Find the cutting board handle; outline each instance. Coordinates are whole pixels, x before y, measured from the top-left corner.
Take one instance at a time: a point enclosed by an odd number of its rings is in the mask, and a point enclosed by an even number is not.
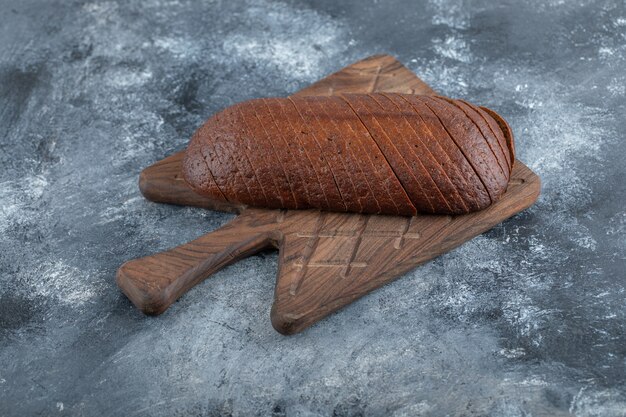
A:
[[[270,246],[277,247],[280,237],[276,231],[270,231],[260,225],[250,224],[249,217],[244,215],[237,218],[225,226],[190,242],[161,253],[128,261],[119,268],[116,278],[117,284],[138,309],[147,314],[156,315],[164,311],[184,293],[212,274],[224,267]]]

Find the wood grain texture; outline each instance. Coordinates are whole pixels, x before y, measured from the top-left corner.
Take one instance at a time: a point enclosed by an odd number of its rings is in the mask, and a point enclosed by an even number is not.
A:
[[[239,213],[237,217],[225,226],[188,243],[158,254],[130,261],[121,266],[117,275],[118,285],[135,305],[147,314],[158,314],[164,311],[184,293],[222,267],[270,246],[280,249],[279,268],[271,317],[272,326],[281,333],[291,334],[301,331],[324,317],[419,265],[465,242],[533,204],[539,195],[540,179],[518,160],[514,165],[508,190],[498,202],[485,210],[460,216],[422,215],[408,217],[322,212],[314,210],[297,211],[254,209],[212,200],[193,193],[180,175],[183,152],[173,155],[145,169],[140,175],[140,188],[145,197],[156,202],[186,205]],[[392,57],[382,55],[360,61],[300,91],[297,95],[328,95],[354,92],[395,92],[433,95],[434,91]]]

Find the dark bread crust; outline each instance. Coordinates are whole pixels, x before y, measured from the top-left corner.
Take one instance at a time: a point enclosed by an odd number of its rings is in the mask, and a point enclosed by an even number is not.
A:
[[[445,102],[441,102],[431,97],[422,97],[421,99],[425,106],[437,115],[448,134],[457,145],[471,166],[479,180],[483,185],[489,198],[489,204],[493,203],[493,188],[498,184],[492,179],[490,163],[495,163],[495,159],[491,156],[491,152],[483,141],[483,137],[477,137],[474,131],[470,130],[468,121],[465,115],[461,111]]]
[[[374,200],[382,213],[397,214],[402,211],[402,201],[395,201],[391,196],[394,184],[401,191],[397,182],[391,180],[394,176],[375,144],[367,131],[349,105],[339,97],[329,97],[329,107],[343,131],[348,135],[343,137],[348,140],[348,144],[353,144],[352,149],[361,163],[362,170],[367,173],[365,177],[373,194]],[[409,205],[407,210],[416,212],[405,193],[403,201]]]
[[[499,198],[506,190],[515,156],[512,132],[508,124],[495,111],[463,101],[437,97],[385,93],[381,94],[350,94],[332,97],[273,98],[253,100],[232,106],[209,119],[193,136],[183,163],[183,176],[195,192],[215,199],[258,207],[296,209],[316,208],[324,210],[405,215],[420,213],[461,214],[483,209]]]
[[[492,110],[481,105],[480,109],[486,112],[497,124],[505,139],[507,147],[508,148],[511,162],[511,170],[514,160],[515,162],[515,151],[514,138],[512,130],[506,120],[502,118],[499,114]]]
[[[435,213],[434,206],[429,195],[424,189],[424,185],[419,181],[403,156],[398,150],[395,143],[389,137],[386,131],[376,117],[372,112],[376,108],[376,104],[366,95],[359,94],[341,96],[351,107],[371,136],[385,158],[385,160],[395,175],[396,180],[405,191],[411,202],[419,212],[426,213]],[[391,130],[391,125],[386,127]],[[396,199],[396,194],[391,197]]]
[[[241,133],[239,137],[241,145],[241,152],[246,154],[251,164],[257,179],[261,185],[261,189],[267,198],[266,208],[277,208],[286,207],[288,203],[284,198],[284,194],[277,184],[279,170],[271,154],[260,128],[259,124],[255,119],[254,110],[249,102],[243,102],[230,107],[237,110],[239,119],[238,125]],[[268,164],[268,160],[274,162],[274,165]],[[250,191],[253,195],[255,191]]]
[[[462,187],[457,186],[458,190],[463,192],[471,211],[479,210],[488,206],[491,202],[489,195],[485,187],[467,158],[464,154],[462,149],[450,135],[445,126],[441,118],[429,107],[425,103],[420,96],[402,95],[399,97],[410,103],[414,108],[416,113],[449,156],[452,164],[460,173],[460,179],[464,181],[466,185]],[[448,169],[448,172],[451,176],[454,170]]]
[[[295,100],[291,98],[285,99],[291,103],[297,114],[294,118],[296,129],[296,134],[309,157],[312,165],[317,174],[320,186],[325,195],[328,202],[329,211],[346,211],[346,206],[342,199],[336,180],[328,162],[326,160],[327,156],[322,151],[316,136],[315,130],[307,124],[302,115],[302,111],[298,105],[299,99]]]
[[[284,156],[285,164],[288,169],[289,180],[296,196],[296,200],[299,209],[304,209],[314,207],[321,207],[322,203],[325,199],[320,188],[319,183],[310,181],[310,178],[315,175],[307,157],[296,138],[295,132],[289,120],[283,111],[281,100],[270,99],[263,99],[263,103],[268,111],[271,121],[275,128],[276,140],[281,139],[277,148],[277,153]]]
[[[512,162],[510,157],[510,153],[507,146],[505,137],[503,132],[494,119],[486,112],[481,108],[473,104],[463,100],[456,100],[468,106],[469,106],[488,127],[490,132],[493,134],[496,139],[498,147],[505,158],[509,173],[510,174],[512,170]]]
[[[443,99],[436,97],[424,97],[428,105],[440,113],[452,118],[446,127],[453,137],[464,147],[464,151],[470,158],[472,165],[485,186],[492,202],[496,201],[501,193],[505,192],[508,178],[502,175],[500,168],[497,161],[485,139],[473,123],[462,110]]]
[[[370,100],[368,108],[380,126],[385,126],[385,132],[384,136],[392,146],[387,146],[387,149],[394,149],[402,157],[403,163],[398,169],[408,169],[408,174],[412,176],[415,182],[420,185],[420,191],[425,194],[433,207],[444,205],[447,213],[452,211],[447,201],[443,195],[420,159],[414,152],[411,146],[407,144],[407,132],[402,132],[398,126],[401,119],[398,116],[397,110],[394,104],[384,100],[384,97],[377,97],[374,95],[368,94],[367,96]],[[388,161],[397,161],[391,155]],[[416,206],[416,202],[412,200],[412,203]],[[403,184],[406,191],[407,186]]]
[[[449,199],[449,203],[453,205],[460,211],[467,212],[471,210],[471,203],[458,190],[468,186],[458,171],[457,167],[452,163],[449,155],[445,148],[446,144],[441,144],[434,137],[430,129],[423,121],[420,116],[412,106],[407,101],[397,94],[383,94],[386,98],[394,103],[398,110],[402,115],[404,122],[410,126],[410,141],[413,142],[417,152],[424,155],[428,169],[445,196]],[[448,168],[444,167],[447,163]]]
[[[217,150],[221,143],[228,143],[233,147],[243,151],[233,154],[231,147],[226,150],[221,149],[220,155],[227,151],[228,153],[226,161],[230,161],[242,176],[243,183],[248,191],[246,195],[255,204],[262,204],[267,207],[273,206],[271,199],[272,193],[259,177],[258,168],[254,165],[250,150],[251,138],[251,133],[246,130],[239,109],[240,105],[236,105],[228,108],[222,112],[217,114],[214,123],[209,125],[213,141],[213,145]],[[239,136],[232,134],[237,131],[241,134]]]
[[[506,156],[497,138],[490,127],[482,116],[464,102],[460,100],[443,99],[445,100],[461,109],[477,128],[487,143],[493,154],[500,168],[502,174],[506,176],[507,171],[510,171]]]
[[[306,147],[301,143],[301,127],[300,129],[301,122],[298,114],[291,101],[284,99],[271,99],[281,110],[281,116],[286,124],[290,129],[292,137],[289,142],[294,144],[289,149],[295,156],[299,163],[298,167],[302,168],[303,176],[304,180],[309,191],[309,206],[326,210],[330,210],[330,205],[327,197],[327,193],[322,186],[318,173],[311,157],[307,151]]]
[[[191,144],[196,146],[217,187],[223,194],[227,201],[254,205],[260,203],[249,191],[234,158],[238,157],[237,153],[233,152],[235,138],[230,134],[222,132],[223,125],[218,114],[199,129],[194,135]],[[189,183],[195,191],[210,197],[215,197],[207,193],[211,192],[197,182]],[[184,161],[183,169],[190,166],[189,161]],[[183,175],[188,171],[184,170]]]
[[[196,180],[191,185],[195,192],[217,200],[230,201],[217,185],[210,169],[207,164],[205,157],[202,150],[204,146],[198,141],[192,141],[188,148],[186,157],[183,162],[183,171]]]
[[[367,166],[368,156],[359,145],[353,146],[352,144],[358,141],[350,127],[345,125],[342,119],[341,110],[335,101],[320,97],[309,97],[309,104],[314,111],[318,112],[320,118],[330,124],[327,127],[333,136],[333,141],[348,170],[348,174],[356,190],[356,194],[363,213],[377,214],[381,212],[380,206],[371,186],[368,178],[374,170],[369,166]]]
[[[459,195],[440,165],[433,158],[420,136],[407,121],[407,116],[411,119],[415,118],[414,110],[407,114],[395,103],[383,94],[370,94],[371,98],[388,110],[390,121],[394,126],[398,135],[396,141],[401,152],[417,173],[421,172],[423,177],[430,190],[432,198],[438,201],[439,207],[443,203],[447,208],[449,214],[461,211],[468,211]]]
[[[312,110],[311,105],[313,100],[308,99],[304,100],[294,99],[294,103],[299,107],[301,116],[313,132],[321,153],[323,155],[339,191],[340,196],[346,207],[346,211],[355,212],[363,212],[363,209],[359,201],[356,189],[353,183],[349,168],[347,168],[340,151],[334,144],[342,139],[339,132],[335,131],[328,119],[323,119],[319,111]]]
[[[267,198],[267,208],[294,208],[295,203],[290,200],[289,190],[286,190],[280,186],[280,182],[279,173],[281,173],[281,169],[277,162],[270,143],[266,136],[262,126],[257,119],[254,107],[258,104],[253,101],[248,101],[232,106],[238,110],[240,120],[239,127],[243,133],[241,137],[246,143],[243,148],[255,170],[256,176],[264,190]]]
[[[284,135],[290,130],[284,125],[285,121],[281,119],[283,127],[279,123],[270,109],[275,106],[274,100],[268,103],[267,99],[262,99],[256,110],[258,116],[263,119],[264,126],[269,137],[273,138],[274,146],[274,151],[277,156],[286,175],[286,180],[289,186],[295,201],[295,208],[299,209],[311,207],[306,186],[307,181],[302,176],[301,170],[293,168],[298,166],[299,162],[289,150],[289,136]]]

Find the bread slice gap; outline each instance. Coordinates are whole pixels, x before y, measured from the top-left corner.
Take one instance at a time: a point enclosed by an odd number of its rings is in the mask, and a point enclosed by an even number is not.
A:
[[[331,122],[332,126],[329,128],[335,131],[341,136],[341,140],[336,142],[336,146],[344,159],[344,163],[348,166],[348,175],[352,178],[363,213],[376,214],[381,212],[381,207],[370,183],[369,175],[375,172],[372,164],[366,164],[370,161],[363,153],[363,149],[360,145],[360,142],[345,119],[346,112],[337,107],[337,99],[328,97],[327,98],[318,97],[310,102],[320,113],[322,117]],[[345,106],[344,102],[338,99],[340,103]]]
[[[237,163],[236,154],[241,153],[237,150],[239,139],[231,128],[226,128],[228,122],[232,116],[227,112],[221,112],[215,115],[200,128],[198,136],[208,138],[201,143],[202,151],[218,187],[222,190],[224,195],[228,197],[229,201],[243,204],[254,205],[265,201],[258,201],[251,192],[245,179],[245,174]]]
[[[497,138],[483,119],[470,107],[465,103],[459,100],[455,100],[443,97],[437,97],[437,98],[445,101],[461,110],[471,121],[478,130],[484,139],[497,162],[501,172],[508,180],[509,172],[510,174],[506,156],[503,152]]]
[[[211,198],[231,202],[218,186],[213,176],[205,155],[202,151],[202,146],[196,141],[191,141],[185,153],[183,161],[183,176],[188,185],[197,193]]]
[[[424,189],[428,192],[431,199],[435,205],[438,213],[449,214],[466,213],[467,209],[462,206],[462,201],[456,199],[454,194],[455,190],[450,184],[446,177],[439,172],[439,166],[430,159],[428,153],[417,134],[405,120],[403,115],[395,104],[384,95],[380,94],[368,94],[372,101],[377,104],[382,113],[378,119],[382,119],[381,124],[388,126],[389,138],[394,138],[393,142],[408,164],[413,167],[412,171]],[[447,188],[447,197],[441,187]],[[437,176],[438,182],[433,176]]]
[[[382,126],[371,111],[377,107],[376,103],[367,96],[363,95],[350,94],[344,96],[368,131],[388,163],[402,187],[418,211],[422,213],[437,213],[436,206],[418,178],[414,174],[402,155],[398,150],[396,146],[386,133],[386,129],[392,126]]]
[[[309,145],[307,150],[312,158],[312,162],[317,171],[320,175],[319,178],[323,181],[322,188],[325,192],[328,198],[329,206],[329,211],[346,211],[346,206],[334,173],[321,148],[317,137],[314,130],[307,124],[302,114],[301,107],[301,98],[296,98],[288,97],[287,100],[291,103],[297,114],[300,122],[300,137],[305,147]]]
[[[358,194],[350,172],[345,163],[342,153],[346,153],[341,148],[339,144],[343,139],[340,133],[334,127],[328,118],[322,116],[320,111],[314,109],[316,97],[304,97],[298,101],[303,116],[306,122],[311,126],[315,126],[314,130],[318,132],[317,137],[322,153],[326,155],[326,160],[332,170],[347,210],[353,212],[362,213],[363,209],[358,198]],[[323,100],[328,100],[325,98],[319,98]]]
[[[298,155],[297,159],[301,160],[301,166],[306,171],[305,180],[311,182],[307,182],[311,206],[318,209],[329,210],[331,206],[326,192],[323,186],[318,169],[314,164],[313,159],[306,148],[301,138],[302,134],[301,121],[296,109],[291,101],[286,99],[279,99],[277,102],[281,109],[281,116],[276,120],[284,120],[291,129],[293,136],[291,149],[294,155]]]
[[[466,193],[466,201],[471,200],[473,210],[479,210],[488,206],[492,202],[485,186],[471,163],[461,148],[449,133],[437,115],[425,103],[420,96],[410,95],[401,95],[400,97],[407,102],[415,109],[415,113],[425,125],[433,134],[433,136],[447,151],[456,168],[461,172],[461,178],[467,183],[468,187],[458,189]]]
[[[351,108],[341,97],[331,96],[332,108],[335,115],[340,115],[341,126],[345,127],[349,131],[353,151],[356,158],[360,163],[364,173],[371,173],[371,176],[365,175],[369,186],[382,213],[398,214],[401,212],[400,208],[393,198],[389,186],[389,178],[395,177],[386,163],[376,163],[383,158],[373,140],[369,137],[369,133],[363,126],[361,122]],[[394,185],[398,181],[393,181]]]
[[[510,155],[503,132],[493,118],[483,110],[471,103],[464,100],[457,100],[472,109],[476,116],[488,129],[492,134],[502,155],[503,155],[510,175],[512,168],[512,162],[510,158]]]
[[[492,196],[492,188],[493,184],[487,181],[485,172],[487,168],[483,166],[484,162],[481,158],[477,150],[473,148],[473,144],[468,144],[463,141],[459,141],[456,137],[460,132],[454,128],[454,122],[456,122],[456,118],[452,118],[449,114],[445,115],[446,109],[439,105],[439,103],[430,100],[426,97],[420,97],[420,101],[433,113],[449,136],[457,145],[470,165],[471,165],[477,177],[482,184],[488,195],[489,201],[488,205],[495,201]],[[446,122],[441,119],[444,117]]]
[[[371,164],[376,175],[376,184],[371,185],[374,190],[380,189],[385,191],[382,193],[376,193],[379,198],[380,205],[384,213],[393,214],[392,207],[396,209],[396,214],[405,215],[415,215],[418,211],[403,187],[392,168],[369,131],[355,110],[347,99],[341,95],[334,98],[338,102],[346,113],[346,121],[348,121],[351,129],[359,140],[360,144]]]
[[[300,142],[299,137],[293,121],[288,118],[296,112],[289,101],[283,98],[277,98],[267,102],[270,113],[275,121],[278,129],[282,134],[287,144],[285,151],[291,158],[294,162],[294,168],[302,182],[302,188],[306,190],[306,194],[300,197],[306,199],[306,208],[311,208],[322,209],[328,206],[328,201],[321,187],[321,183],[306,151]]]
[[[437,158],[433,153],[432,147],[433,141],[428,132],[421,129],[414,123],[417,116],[414,109],[405,101],[396,97],[396,93],[383,93],[379,95],[393,105],[394,112],[397,112],[398,122],[398,126],[402,128],[408,145],[414,154],[421,159],[424,166],[444,197],[451,206],[453,213],[457,214],[470,212],[470,210],[463,198],[459,193],[457,188],[446,171],[443,167],[439,159],[445,159],[449,161],[446,154],[440,148],[435,152],[440,152]]]
[[[236,165],[241,173],[242,180],[241,184],[245,184],[247,192],[246,203],[253,206],[267,206],[269,201],[266,191],[259,180],[246,150],[248,139],[246,134],[242,135],[242,123],[241,116],[236,105],[227,108],[214,116],[215,120],[210,129],[211,134],[218,136],[220,138],[214,136],[214,140],[220,143],[233,142],[235,147],[228,152],[233,156],[232,160]],[[240,156],[235,158],[233,154],[237,154]]]
[[[437,163],[449,179],[459,197],[469,211],[478,210],[477,196],[474,188],[466,178],[463,169],[467,170],[478,182],[476,175],[469,164],[456,145],[443,129],[441,126],[437,126],[438,120],[434,119],[435,126],[432,126],[427,123],[421,113],[425,109],[418,110],[409,100],[410,95],[398,93],[384,93],[405,113],[405,119],[413,128],[418,133],[429,150],[432,157]],[[454,161],[455,159],[461,163],[461,167]],[[429,112],[430,110],[422,106]],[[487,191],[483,191],[485,195]]]
[[[446,127],[452,133],[465,138],[462,142],[468,151],[473,153],[474,162],[479,174],[488,188],[492,202],[495,202],[506,189],[508,184],[508,176],[502,172],[493,153],[484,138],[480,132],[463,111],[443,99],[434,97],[424,97],[424,100],[429,101],[429,106],[437,108],[441,112],[439,116],[443,115],[448,118]]]
[[[266,160],[267,164],[272,168],[271,172],[273,173],[274,182],[277,186],[278,190],[282,197],[283,204],[282,208],[289,209],[298,209],[298,204],[292,186],[288,179],[287,172],[283,163],[282,153],[280,156],[276,149],[275,142],[279,142],[280,138],[275,134],[271,135],[268,129],[271,129],[273,123],[270,116],[264,112],[265,107],[263,99],[257,99],[250,107],[252,112],[256,118],[258,125],[257,131],[261,134],[259,135],[265,138],[266,144],[270,145],[265,147],[268,151]],[[277,164],[270,164],[272,160],[277,162]]]
[[[243,149],[247,156],[258,180],[267,199],[266,208],[283,208],[285,205],[279,188],[274,179],[274,174],[271,167],[263,162],[271,152],[264,139],[260,133],[255,131],[258,127],[250,108],[246,108],[240,105],[236,105],[238,111],[240,115],[240,121],[239,128],[242,133],[241,137],[245,142]]]
[[[277,120],[275,114],[280,114],[278,100],[283,100],[285,99],[274,98],[272,99],[263,99],[264,108],[263,113],[269,117],[266,127],[269,134],[276,138],[274,149],[283,162],[283,167],[289,167],[286,170],[287,178],[293,193],[298,209],[305,209],[311,207],[309,193],[306,178],[301,170],[301,163],[291,151],[292,147],[288,138],[285,133],[290,130],[285,120]]]
[[[479,108],[484,111],[496,122],[503,134],[505,139],[512,165],[515,160],[515,150],[514,139],[512,131],[508,123],[505,119],[501,117],[498,113],[486,107],[482,106]],[[489,121],[489,116],[485,118]]]

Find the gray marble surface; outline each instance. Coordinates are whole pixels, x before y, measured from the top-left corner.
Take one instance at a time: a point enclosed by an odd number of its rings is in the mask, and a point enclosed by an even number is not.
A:
[[[537,415],[626,416],[626,191],[625,187],[626,57],[626,5],[617,1],[409,1],[193,1],[179,0],[115,1],[0,1],[0,415],[170,416],[183,415],[367,416],[464,415],[520,416]],[[151,319],[138,312],[114,285],[115,270],[123,261],[173,247],[226,223],[233,215],[150,203],[139,195],[136,177],[142,168],[184,147],[194,129],[215,111],[245,98],[286,95],[351,62],[376,53],[392,53],[440,92],[493,107],[507,117],[516,133],[518,156],[543,178],[542,196],[534,207],[362,299],[297,336],[285,337],[275,332],[268,321],[278,256],[270,250],[227,268],[186,295],[164,315]]]

